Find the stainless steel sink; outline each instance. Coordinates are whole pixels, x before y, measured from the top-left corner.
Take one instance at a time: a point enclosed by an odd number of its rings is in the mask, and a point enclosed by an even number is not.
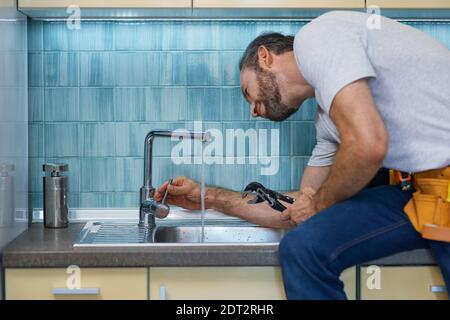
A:
[[[88,222],[84,227],[74,245],[76,247],[116,247],[139,246],[196,245],[212,245],[216,244],[227,245],[256,244],[278,244],[284,234],[284,230],[267,228],[262,227],[239,220],[212,220],[206,221],[202,232],[202,228],[199,220],[182,221],[174,221],[159,224],[153,233],[149,234],[147,230],[138,226],[136,222],[118,222],[114,221],[92,222]]]
[[[275,229],[259,227],[260,226],[243,226],[236,225],[232,226],[205,226],[203,236],[202,238],[202,228],[198,226],[176,226],[158,227],[154,235],[154,243],[197,243],[201,242],[208,243],[268,243],[279,242],[283,235],[283,231]]]

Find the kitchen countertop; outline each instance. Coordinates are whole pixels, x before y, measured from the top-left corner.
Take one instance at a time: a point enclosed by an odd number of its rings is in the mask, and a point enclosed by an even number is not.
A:
[[[256,245],[247,244],[243,245],[185,246],[181,245],[161,246],[101,248],[74,248],[73,244],[85,223],[72,223],[67,229],[45,229],[41,223],[34,223],[30,228],[13,241],[2,252],[2,263],[4,268],[29,268],[66,267],[70,265],[77,265],[81,267],[141,267],[164,266],[279,266],[278,245]],[[427,249],[419,249],[398,254],[365,264],[390,265],[433,265],[435,261]]]

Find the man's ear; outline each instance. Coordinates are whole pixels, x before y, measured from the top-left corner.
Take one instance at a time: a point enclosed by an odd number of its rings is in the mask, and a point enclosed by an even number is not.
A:
[[[267,69],[271,68],[273,62],[273,58],[272,54],[265,46],[261,45],[258,49],[258,60],[260,65],[263,69]]]

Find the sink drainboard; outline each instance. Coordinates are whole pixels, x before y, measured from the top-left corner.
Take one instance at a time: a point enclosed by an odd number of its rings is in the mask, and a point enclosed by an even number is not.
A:
[[[106,246],[110,245],[115,246],[123,244],[127,246],[134,245],[141,245],[148,244],[153,242],[153,236],[144,228],[139,227],[136,222],[128,222],[130,223],[122,222],[121,223],[115,222],[88,222],[84,227],[74,245],[75,247],[86,246]]]

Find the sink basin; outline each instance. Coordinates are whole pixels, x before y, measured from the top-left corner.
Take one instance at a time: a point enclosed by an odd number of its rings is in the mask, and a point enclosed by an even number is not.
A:
[[[219,244],[223,245],[252,244],[271,244],[278,243],[284,234],[284,230],[267,228],[248,223],[244,221],[205,221],[204,231],[202,236],[202,229],[199,221],[171,221],[171,223],[161,224],[157,226],[153,233],[149,233],[146,229],[139,227],[136,222],[98,222],[90,221],[84,227],[74,245],[76,247],[116,247],[139,246],[194,245],[208,245]]]
[[[243,226],[235,225],[233,226],[205,226],[203,240],[202,237],[202,228],[198,226],[176,226],[158,227],[154,235],[154,243],[197,243],[201,242],[208,243],[256,243],[279,242],[284,234],[282,230],[267,228],[256,226]]]

